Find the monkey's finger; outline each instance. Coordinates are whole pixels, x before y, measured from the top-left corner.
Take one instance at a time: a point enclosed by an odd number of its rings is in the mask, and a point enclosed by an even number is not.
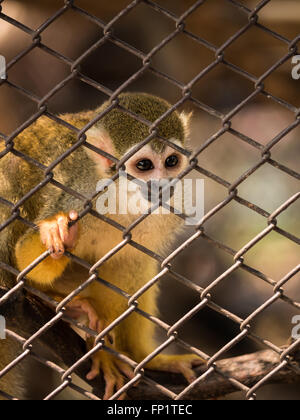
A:
[[[124,386],[125,382],[124,378],[122,377],[124,376],[120,376],[117,378],[117,382],[116,387],[118,392],[123,386]],[[124,400],[126,397],[126,392],[122,393],[118,398],[118,400]]]
[[[86,376],[87,380],[92,380],[96,378],[99,374],[100,370],[100,361],[97,357],[93,357],[92,360],[92,367],[90,371]]]
[[[74,211],[70,211],[69,216],[64,215],[60,215],[57,219],[57,224],[59,229],[59,233],[62,241],[66,248],[72,249],[74,247],[77,236],[78,229],[78,225],[76,224],[69,228],[69,222],[77,220],[78,216],[78,213]]]
[[[134,379],[135,377],[135,375],[133,369],[125,363],[118,361],[117,364],[118,367],[121,372],[130,380]],[[138,379],[133,385],[133,387],[137,387],[140,383],[141,379]],[[125,399],[127,395],[126,392],[123,394],[124,396]],[[118,389],[120,389],[119,387]]]
[[[92,307],[85,308],[83,308],[87,315],[89,320],[89,328],[94,331],[98,332],[98,328],[99,320],[98,316],[96,312]]]
[[[118,360],[117,365],[120,370],[127,378],[131,380],[134,379],[135,376],[133,371],[131,367],[119,361]]]
[[[104,374],[104,379],[106,384],[105,389],[105,393],[103,397],[103,400],[107,400],[114,394],[114,390],[116,385],[116,381],[114,377],[113,376],[108,374]]]
[[[133,369],[128,365],[127,364],[120,361],[117,361],[117,365],[119,369],[125,376],[126,377],[130,380],[134,379],[135,377],[135,375]],[[133,386],[136,387],[139,385],[141,379],[137,380]],[[125,395],[126,397],[126,394]]]
[[[41,235],[41,240],[43,244],[50,252],[52,254],[54,250],[53,246],[52,235],[51,236],[50,232],[46,232],[48,233],[44,233],[42,237]]]
[[[192,366],[195,367],[197,367],[206,363],[207,362],[203,359],[199,357],[200,358],[195,358],[192,362]]]
[[[78,225],[77,223],[70,227],[69,229],[68,227],[68,233],[64,240],[66,247],[72,249],[75,245],[78,233]],[[78,218],[78,213],[75,211],[73,210],[69,212],[69,215],[68,222],[72,221],[76,221]]]
[[[67,217],[62,215],[57,218],[57,223],[60,237],[62,242],[65,243],[67,242],[69,235],[69,229],[68,225],[69,221]]]
[[[51,248],[53,248],[53,253],[51,254],[52,258],[57,259],[61,258],[61,257],[64,253],[65,250],[64,245],[61,239],[59,234],[59,230],[58,225],[54,224],[50,229],[50,234],[52,238],[52,241]]]
[[[49,250],[51,255],[55,252],[54,247],[54,238],[52,233],[49,228],[47,229],[43,229],[41,232],[41,238],[42,242],[47,249]]]
[[[49,229],[50,225],[51,224],[44,222],[40,224],[40,237],[41,241],[47,248],[48,250],[51,246],[52,242],[52,237],[50,234]]]
[[[74,210],[71,210],[69,213],[69,217],[70,221],[76,221],[78,218],[78,212]]]

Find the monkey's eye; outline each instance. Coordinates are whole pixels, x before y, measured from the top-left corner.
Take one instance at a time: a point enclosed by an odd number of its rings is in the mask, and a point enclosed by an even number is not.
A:
[[[139,169],[141,171],[148,171],[154,169],[154,166],[151,160],[147,159],[142,159],[144,160],[140,160],[136,165],[137,169]]]
[[[172,155],[168,157],[165,162],[165,166],[169,168],[174,167],[178,164],[178,160],[179,161],[177,156],[176,155]]]

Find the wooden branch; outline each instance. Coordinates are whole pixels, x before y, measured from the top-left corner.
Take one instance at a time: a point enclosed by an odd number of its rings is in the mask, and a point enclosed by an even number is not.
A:
[[[270,350],[266,350],[232,358],[224,359],[216,363],[217,368],[225,375],[236,380],[251,388],[280,364],[279,356],[274,352]],[[240,390],[227,379],[216,373],[213,373],[194,387],[189,393],[184,396],[184,399],[190,400],[199,399],[209,399],[221,397]],[[151,372],[150,377],[176,394],[180,394],[187,385],[177,375]],[[300,382],[300,375],[295,374],[294,370],[288,368],[284,368],[272,377],[268,384],[280,383],[283,384]],[[143,383],[137,388],[132,390],[128,393],[132,399],[143,399],[146,395],[148,399],[161,399],[161,393]],[[206,367],[202,366],[195,370],[198,377],[206,372]],[[300,352],[294,356],[299,366],[300,358]]]
[[[8,328],[25,338],[29,337],[49,321],[53,316],[53,312],[38,299],[30,295],[19,295],[17,298],[1,306],[0,313],[6,317]],[[248,387],[252,387],[280,364],[279,356],[271,350],[266,350],[250,354],[222,360],[216,363],[217,368],[226,376],[237,380]],[[60,321],[38,339],[39,345],[45,346],[52,351],[56,358],[68,366],[72,365],[86,353],[85,343],[65,322]],[[189,400],[194,399],[207,399],[220,397],[239,390],[229,380],[214,372],[203,381],[197,384],[184,398]],[[146,376],[176,394],[182,392],[188,385],[181,375],[163,372],[145,371]],[[158,387],[152,386],[143,379],[138,386],[128,390],[128,398],[134,400],[159,400],[168,399]],[[286,367],[274,375],[268,383],[277,383],[286,384],[300,381],[300,375],[290,368]],[[93,392],[100,397],[103,392],[103,383],[100,377],[88,384],[93,386]],[[84,380],[89,368],[89,363],[85,363],[76,370],[77,375]],[[198,377],[206,371],[206,366],[201,366],[195,370]],[[300,367],[300,349],[294,356],[295,361]],[[5,293],[0,288],[0,297]]]

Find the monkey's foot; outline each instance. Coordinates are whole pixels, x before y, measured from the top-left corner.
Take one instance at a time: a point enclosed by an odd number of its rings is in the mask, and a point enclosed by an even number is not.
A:
[[[57,259],[62,257],[66,249],[72,249],[75,245],[77,237],[78,231],[78,223],[69,228],[69,222],[78,220],[78,213],[72,209],[68,214],[64,213],[59,213],[52,218],[43,221],[39,223],[40,233],[40,237],[42,242],[51,253],[52,258]]]
[[[121,389],[124,386],[126,378],[130,380],[134,378],[134,374],[132,368],[127,364],[118,359],[102,350],[102,351],[96,353],[92,358],[92,367],[90,371],[86,377],[89,380],[93,380],[102,372],[104,377],[105,385],[105,392],[103,398],[105,400],[107,400],[114,395],[114,393]],[[127,396],[124,394],[118,399],[123,399]]]
[[[193,367],[196,367],[206,362],[198,356],[192,354],[180,355],[167,355],[161,354],[156,357],[150,362],[146,366],[146,368],[156,370],[166,371],[176,373],[181,373],[189,383],[193,382],[196,378],[195,372],[193,371]]]

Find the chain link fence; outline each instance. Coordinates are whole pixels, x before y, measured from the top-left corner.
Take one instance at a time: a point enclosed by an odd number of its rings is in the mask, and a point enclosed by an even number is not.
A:
[[[293,56],[297,55],[300,36],[290,40],[260,23],[260,13],[272,0],[262,0],[253,9],[235,0],[226,0],[248,17],[248,23],[232,36],[221,46],[216,46],[188,30],[185,21],[207,1],[198,0],[180,16],[151,0],[134,0],[110,21],[106,22],[76,5],[76,0],[66,0],[60,9],[35,30],[0,11],[0,21],[6,21],[32,38],[29,46],[14,57],[7,65],[8,78],[0,80],[0,87],[7,86],[28,98],[36,104],[36,111],[31,117],[8,136],[0,133],[1,147],[0,159],[11,153],[45,172],[44,181],[36,186],[17,203],[9,202],[4,197],[0,197],[0,203],[11,210],[11,216],[0,228],[1,233],[16,220],[21,221],[30,229],[38,229],[33,223],[22,216],[22,204],[50,183],[64,192],[82,200],[84,208],[78,219],[84,219],[87,214],[104,221],[123,233],[123,241],[93,266],[67,251],[66,256],[89,271],[89,278],[61,302],[57,303],[44,293],[30,286],[26,278],[33,269],[50,255],[48,250],[22,272],[0,261],[0,268],[16,276],[16,285],[9,290],[2,289],[0,304],[0,313],[6,315],[2,309],[19,299],[21,291],[26,291],[57,311],[44,325],[39,325],[31,336],[22,336],[7,327],[7,336],[20,343],[23,349],[19,356],[0,372],[1,379],[27,358],[33,358],[54,371],[61,380],[61,384],[53,389],[46,399],[53,399],[69,388],[90,399],[99,399],[99,395],[89,390],[88,386],[75,384],[71,375],[76,374],[97,350],[109,352],[130,365],[134,371],[134,378],[128,381],[111,399],[117,399],[126,392],[132,396],[140,388],[135,385],[141,381],[149,395],[169,399],[210,398],[240,390],[244,398],[250,400],[256,398],[256,392],[266,384],[273,381],[298,380],[299,368],[295,355],[299,349],[300,338],[281,348],[263,336],[253,333],[252,326],[257,318],[263,316],[268,309],[277,302],[282,302],[299,312],[300,302],[286,292],[286,285],[295,279],[300,270],[300,264],[295,267],[281,279],[276,281],[246,262],[248,253],[274,231],[299,246],[300,241],[295,232],[284,230],[277,219],[300,199],[300,191],[292,196],[271,213],[242,196],[239,191],[240,186],[263,167],[270,165],[296,181],[300,179],[300,173],[273,158],[272,149],[300,125],[299,108],[272,94],[265,86],[265,80],[282,65],[291,62]],[[132,230],[148,216],[143,215],[130,226],[126,228],[101,215],[92,208],[92,201],[97,195],[89,199],[54,179],[53,169],[77,149],[88,146],[86,132],[107,113],[116,108],[129,112],[120,105],[118,96],[146,73],[150,72],[181,91],[181,96],[168,112],[153,124],[130,112],[131,117],[149,125],[149,136],[120,161],[116,161],[117,168],[121,168],[130,157],[157,136],[158,125],[172,112],[188,104],[218,119],[222,127],[192,152],[177,147],[180,152],[189,158],[189,165],[179,178],[181,179],[192,171],[208,178],[223,188],[226,198],[210,209],[194,228],[194,233],[166,258],[154,253],[132,239]],[[128,300],[128,309],[101,333],[97,334],[65,315],[64,307],[92,282],[98,282]],[[72,130],[77,136],[77,142],[71,149],[47,166],[14,149],[14,139],[42,116],[46,116],[59,125]],[[110,98],[110,107],[95,118],[81,130],[71,125],[50,111],[48,105],[50,99],[75,79],[79,80]],[[133,311],[148,319],[164,332],[166,338],[153,353],[140,363],[114,351],[105,345],[105,338],[114,328],[125,320]],[[98,268],[126,246],[131,246],[146,254],[157,262],[160,268],[157,275],[131,296],[98,275]],[[44,44],[43,32],[69,10],[96,24],[104,34],[74,61]],[[293,121],[288,126],[265,145],[235,129],[231,120],[257,97],[262,95],[294,115]],[[10,70],[34,49],[39,49],[67,65],[70,70],[69,75],[41,98],[9,80]],[[153,65],[153,58],[178,36],[185,36],[212,52],[216,58],[185,85]],[[227,49],[254,27],[279,41],[286,50],[285,54],[258,78],[226,59]],[[139,298],[155,284],[160,282],[166,274],[200,297],[199,302],[175,323],[171,325],[139,308]],[[148,53],[144,53],[115,35],[114,25],[141,4],[163,15],[174,24],[174,29]],[[253,86],[251,94],[226,114],[202,102],[193,95],[193,89],[198,82],[219,66],[225,66],[228,70],[249,81]],[[227,132],[260,153],[260,158],[232,183],[201,166],[198,160],[201,154],[221,139]],[[234,273],[241,270],[249,273],[269,286],[269,298],[244,319],[214,302],[213,294],[216,287],[227,280]],[[111,43],[135,56],[140,61],[140,68],[114,91],[85,75],[80,66],[97,49],[107,43]],[[234,249],[210,236],[206,229],[206,224],[233,202],[246,208],[265,219],[265,228],[240,249]],[[172,261],[196,241],[204,241],[232,257],[232,265],[206,287],[201,287],[174,269]],[[55,331],[62,319],[96,338],[96,346],[65,368],[44,357],[32,348],[33,343],[44,338],[50,331]],[[216,353],[210,354],[180,338],[180,331],[184,330],[186,323],[206,307],[226,318],[239,328],[239,332]],[[196,370],[197,379],[188,385],[181,383],[175,386],[163,377],[152,378],[144,368],[147,363],[174,342],[186,352],[193,353],[206,360],[206,364]],[[259,345],[264,351],[226,360],[221,359],[246,338]],[[13,400],[14,396],[1,393],[6,398]],[[264,366],[258,372],[253,367]],[[57,336],[58,342],[64,341]]]

